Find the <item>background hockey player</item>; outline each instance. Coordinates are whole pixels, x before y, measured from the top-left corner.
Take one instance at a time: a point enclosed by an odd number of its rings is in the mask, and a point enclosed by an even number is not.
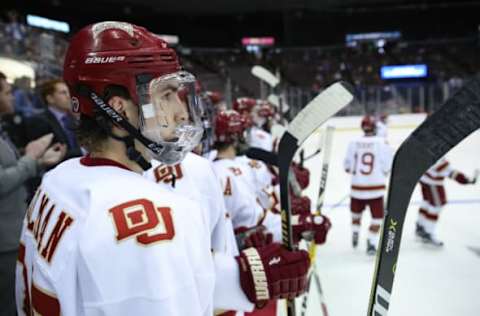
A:
[[[248,138],[248,142],[250,147],[255,147],[263,149],[270,152],[273,150],[273,139],[271,133],[270,133],[272,121],[275,113],[272,105],[265,101],[260,100],[257,105],[253,108],[251,113],[253,124],[252,128],[249,131]]]
[[[471,179],[462,173],[452,168],[449,162],[445,157],[438,161],[421,177],[419,182],[421,189],[423,200],[419,212],[416,227],[416,235],[421,238],[424,242],[437,246],[443,246],[443,242],[439,240],[436,233],[436,229],[440,214],[444,206],[447,202],[447,197],[444,184],[445,178],[449,178],[462,185],[471,184],[476,184],[478,173]]]
[[[100,314],[105,315],[212,315],[215,274],[208,222],[198,205],[140,176],[153,157],[164,164],[175,164],[197,145],[201,136],[202,128],[192,75],[182,71],[175,54],[165,42],[143,28],[121,22],[102,22],[84,28],[72,38],[65,62],[64,77],[72,91],[74,108],[81,115],[77,135],[81,144],[88,149],[90,156],[66,161],[46,175],[27,213],[24,223],[17,274],[17,307],[20,315],[29,315],[33,312],[44,315]],[[304,283],[309,261],[306,252],[288,252],[276,244],[260,249],[246,249],[240,253],[234,266],[228,267],[240,272],[234,276],[249,300],[257,306],[263,306],[268,299],[300,294],[304,290],[296,285]],[[266,265],[273,256],[283,258],[277,265]],[[287,281],[286,288],[278,289],[272,284]]]
[[[344,168],[346,172],[351,174],[351,201],[350,205],[352,220],[352,244],[355,249],[358,244],[362,215],[363,212],[368,205],[372,218],[369,228],[367,239],[367,253],[371,255],[375,254],[376,249],[379,238],[379,233],[384,213],[384,196],[386,185],[386,179],[391,168],[393,151],[386,143],[384,138],[376,136],[376,127],[374,118],[370,116],[365,116],[361,122],[361,127],[365,135],[350,142],[344,162]]]
[[[376,135],[385,139],[387,139],[388,135],[388,114],[384,113],[383,113],[379,115],[376,121]]]
[[[281,220],[279,215],[264,209],[260,206],[256,193],[254,181],[251,171],[243,162],[236,159],[238,148],[244,146],[246,127],[244,118],[234,110],[227,110],[217,114],[215,129],[216,140],[215,147],[218,151],[217,157],[214,163],[214,169],[220,181],[223,191],[227,212],[231,215],[234,228],[237,233],[237,239],[240,249],[248,245],[252,245],[256,247],[261,247],[271,242],[270,234],[273,234],[273,241],[281,241]],[[315,220],[312,214],[308,216],[299,217],[293,228],[295,235],[294,239],[297,243],[301,238],[303,233],[310,232],[315,236],[325,235],[329,227],[324,226],[326,222]],[[270,311],[275,312],[274,306],[272,302]]]

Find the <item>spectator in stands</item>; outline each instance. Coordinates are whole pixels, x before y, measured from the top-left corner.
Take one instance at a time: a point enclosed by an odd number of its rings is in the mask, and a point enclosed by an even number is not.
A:
[[[14,103],[15,111],[23,117],[29,117],[39,111],[34,107],[34,99],[33,92],[31,86],[31,78],[25,76],[16,79],[14,83],[15,88],[13,92],[14,98]]]
[[[43,112],[33,116],[25,122],[25,133],[27,141],[34,139],[46,134],[53,133],[53,142],[58,142],[66,145],[67,151],[63,160],[69,159],[75,157],[82,156],[82,151],[78,144],[73,130],[74,120],[70,104],[70,94],[67,86],[62,79],[54,79],[46,82],[41,85],[39,91],[42,100],[46,107]],[[41,177],[31,178],[27,183],[29,193],[29,197],[32,197],[41,181]],[[51,168],[55,167],[54,164]]]
[[[14,54],[22,54],[25,48],[24,45],[24,41],[26,37],[27,30],[24,24],[19,21],[19,17],[16,11],[12,10],[7,13],[7,16],[9,21],[6,27],[6,32],[14,47]]]
[[[18,254],[19,240],[23,220],[27,206],[27,194],[24,183],[28,179],[39,175],[44,168],[58,163],[65,155],[66,147],[58,143],[50,146],[53,138],[52,134],[45,135],[27,144],[24,155],[20,156],[18,151],[11,141],[9,136],[2,128],[2,118],[4,114],[12,113],[14,109],[12,92],[4,74],[0,72],[0,306],[1,316],[16,316],[15,299],[15,267]]]

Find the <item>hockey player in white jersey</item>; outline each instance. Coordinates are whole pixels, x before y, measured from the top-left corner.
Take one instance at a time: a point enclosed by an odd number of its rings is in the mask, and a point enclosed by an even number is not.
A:
[[[443,246],[443,242],[438,239],[436,232],[437,224],[443,207],[447,202],[447,197],[444,185],[444,179],[449,178],[462,185],[475,184],[477,180],[477,176],[470,178],[461,172],[452,168],[448,160],[444,156],[431,167],[427,171],[420,179],[420,183],[423,200],[419,210],[418,218],[416,226],[416,235],[422,239],[426,243],[439,247]]]
[[[270,132],[272,120],[275,114],[273,108],[269,103],[264,101],[260,101],[252,110],[251,114],[253,125],[249,131],[247,141],[250,147],[256,147],[270,152],[273,151],[273,140],[272,136]]]
[[[360,229],[362,214],[366,207],[369,206],[372,217],[367,238],[367,253],[371,255],[375,254],[379,238],[379,233],[384,213],[384,196],[386,185],[386,180],[391,168],[393,156],[393,151],[386,143],[384,138],[375,136],[376,127],[374,118],[370,116],[365,116],[361,122],[361,127],[365,135],[350,142],[344,162],[344,168],[346,172],[351,174],[351,204],[350,204],[352,220],[352,246],[357,248]]]
[[[236,263],[234,259],[239,253],[230,216],[226,211],[221,188],[209,160],[193,153],[188,153],[184,160],[174,165],[167,165],[155,160],[151,161],[153,167],[146,171],[144,176],[157,183],[163,188],[177,193],[199,204],[206,217],[210,232],[211,246],[215,260],[216,281],[214,295],[214,307],[218,310],[234,310],[239,311],[236,315],[244,315],[240,311],[249,311],[253,309],[253,305],[246,297],[241,288],[237,270],[228,268]]]
[[[214,170],[220,181],[224,196],[226,208],[232,219],[233,225],[237,233],[237,239],[240,248],[252,245],[260,248],[271,241],[267,234],[272,233],[274,241],[281,241],[281,220],[280,216],[262,208],[256,194],[254,179],[251,168],[236,158],[237,153],[244,143],[246,129],[244,117],[233,110],[227,110],[217,114],[215,125],[216,140],[215,145],[218,151],[217,157],[213,164]],[[325,226],[314,220],[314,215],[299,217],[293,228],[295,234],[294,241],[298,242],[306,232],[320,235],[325,234]],[[269,306],[269,314],[275,312],[275,305],[273,301]]]
[[[379,115],[376,121],[376,134],[378,137],[382,137],[385,139],[387,139],[388,135],[388,115],[385,113],[383,113]]]
[[[176,164],[198,143],[202,131],[192,75],[182,71],[175,53],[165,42],[143,28],[122,22],[101,22],[84,28],[73,37],[65,58],[64,77],[72,92],[74,110],[81,115],[77,131],[78,141],[91,153],[85,158],[68,160],[47,174],[27,212],[22,232],[16,278],[16,297],[18,313],[22,315],[213,315],[215,279],[214,258],[211,253],[209,224],[198,204],[167,190],[141,176],[152,157],[166,164]],[[248,299],[257,306],[263,305],[268,299],[300,294],[305,290],[296,284],[304,284],[309,263],[308,256],[305,252],[289,252],[276,245],[257,250],[250,247],[240,253],[231,269],[237,269],[241,287]],[[281,257],[277,265],[266,264],[274,257]],[[286,282],[286,287],[279,289],[272,285]]]

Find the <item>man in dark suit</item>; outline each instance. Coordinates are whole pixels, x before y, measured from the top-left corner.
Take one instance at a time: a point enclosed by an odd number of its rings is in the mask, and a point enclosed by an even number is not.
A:
[[[71,110],[70,95],[68,88],[64,81],[59,79],[54,79],[43,83],[40,88],[40,93],[42,100],[47,108],[41,113],[31,117],[27,122],[26,127],[26,134],[27,140],[35,139],[43,135],[50,133],[54,134],[53,142],[59,142],[67,145],[67,152],[65,159],[82,156],[82,152],[77,142],[76,138],[72,129],[74,120]]]
[[[45,168],[58,163],[63,157],[66,150],[65,146],[58,143],[50,146],[53,136],[52,134],[45,135],[28,143],[25,148],[23,157],[19,152],[3,127],[4,117],[14,112],[12,92],[4,74],[0,72],[0,316],[16,316],[15,299],[15,266],[18,253],[20,234],[27,205],[26,201],[27,197],[25,182],[30,178],[40,176]]]
[[[39,90],[41,98],[46,106],[44,111],[26,120],[25,129],[26,140],[27,142],[49,133],[53,133],[53,143],[60,143],[67,145],[67,152],[63,160],[72,158],[82,156],[82,152],[77,142],[73,129],[74,118],[71,111],[70,94],[67,86],[62,79],[53,79],[42,84]],[[29,193],[29,197],[32,197],[41,181],[40,177],[29,179],[27,185]],[[56,166],[54,164],[50,169]]]

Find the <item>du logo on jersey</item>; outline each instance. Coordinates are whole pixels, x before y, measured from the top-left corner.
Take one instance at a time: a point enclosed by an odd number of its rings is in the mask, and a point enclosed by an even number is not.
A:
[[[155,242],[173,239],[175,233],[170,207],[155,207],[153,203],[146,199],[137,199],[115,206],[109,210],[111,216],[117,233],[116,238],[119,242],[130,238],[134,238],[141,244],[147,245]]]
[[[158,183],[162,182],[167,184],[179,180],[183,177],[183,174],[182,169],[180,164],[177,164],[173,166],[167,165],[160,165],[154,169],[154,171],[155,181]]]

